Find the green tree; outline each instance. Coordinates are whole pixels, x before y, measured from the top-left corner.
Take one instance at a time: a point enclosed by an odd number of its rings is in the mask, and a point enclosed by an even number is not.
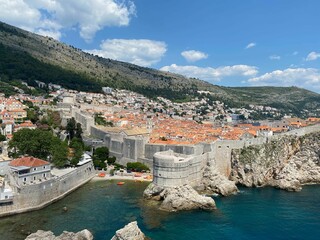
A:
[[[99,125],[106,126],[107,124],[106,120],[104,118],[101,113],[96,113],[94,116],[95,124]]]
[[[56,167],[61,168],[65,166],[67,162],[67,160],[68,146],[66,142],[62,142],[57,138],[54,139],[52,146],[52,162]]]
[[[106,147],[98,147],[100,148],[96,148],[93,155],[93,162],[95,167],[101,168],[105,168],[106,166],[106,165],[105,161],[108,160],[109,156],[109,149]]]
[[[79,138],[77,139],[82,139],[82,135],[83,131],[80,123],[77,123],[76,125],[74,137]]]
[[[76,166],[79,162],[83,154],[84,150],[84,145],[81,139],[74,137],[71,141],[69,147],[73,149],[74,151],[73,158],[72,156],[71,162],[70,160],[71,165]]]
[[[127,169],[129,169],[137,171],[146,171],[150,170],[145,164],[138,162],[128,162],[127,165]]]
[[[109,164],[115,164],[116,160],[116,157],[114,156],[110,157],[108,157],[107,162]]]
[[[246,118],[242,113],[240,116],[239,114],[239,120],[243,121],[247,119]]]
[[[13,138],[9,143],[9,147],[14,151],[10,154],[14,157],[16,157],[27,154],[38,158],[45,159],[43,160],[49,159],[53,164],[57,164],[58,168],[64,166],[67,161],[67,149],[66,144],[62,142],[59,138],[53,135],[50,131],[46,131],[38,129],[30,130],[32,129],[22,129],[13,134]]]
[[[35,109],[31,108],[30,108],[26,110],[27,112],[27,118],[33,123],[35,123],[39,120],[38,115],[39,114]]]
[[[2,142],[6,140],[6,137],[0,133],[0,142]]]
[[[72,117],[68,122],[66,128],[66,130],[69,136],[69,139],[72,140],[75,135],[76,123],[75,119]]]

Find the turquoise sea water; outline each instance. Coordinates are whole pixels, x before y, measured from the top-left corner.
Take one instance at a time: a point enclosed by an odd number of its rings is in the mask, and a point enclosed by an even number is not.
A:
[[[236,196],[215,198],[218,209],[212,212],[196,211],[177,213],[165,213],[157,210],[155,206],[141,199],[142,193],[147,184],[143,183],[127,182],[122,186],[117,186],[116,182],[104,181],[88,183],[62,200],[49,206],[42,210],[0,219],[0,240],[15,240],[24,239],[28,232],[34,232],[38,229],[51,230],[56,234],[60,234],[63,230],[72,231],[78,231],[86,228],[93,232],[95,239],[100,240],[111,239],[115,232],[131,221],[137,220],[139,226],[145,234],[152,239],[159,240],[173,239],[177,240],[196,239],[320,239],[320,186],[305,186],[301,192],[292,193],[270,188],[251,189],[247,188],[241,188],[241,192]],[[66,213],[61,209],[65,206],[69,209]]]

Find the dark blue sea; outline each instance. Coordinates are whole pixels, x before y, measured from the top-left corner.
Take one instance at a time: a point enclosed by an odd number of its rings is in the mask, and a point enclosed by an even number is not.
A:
[[[147,183],[126,182],[123,186],[118,186],[116,182],[108,181],[89,182],[65,198],[41,210],[0,219],[0,240],[15,240],[24,239],[28,233],[41,229],[46,230],[51,230],[56,234],[61,234],[62,230],[77,231],[87,228],[94,234],[95,239],[100,240],[111,239],[117,229],[132,221],[137,220],[140,228],[147,236],[154,240],[221,239],[304,239],[320,239],[320,186],[305,186],[301,192],[295,193],[269,188],[252,189],[248,188],[241,188],[241,192],[237,196],[215,198],[218,209],[212,212],[196,211],[177,213],[165,213],[157,210],[156,206],[142,199],[142,193]],[[64,205],[69,209],[66,213],[62,210]]]

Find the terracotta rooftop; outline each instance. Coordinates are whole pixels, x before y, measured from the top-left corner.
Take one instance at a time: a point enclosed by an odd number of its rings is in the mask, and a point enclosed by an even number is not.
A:
[[[49,162],[36,158],[32,157],[21,157],[23,158],[18,158],[11,161],[9,165],[15,167],[23,166],[30,167],[37,167],[50,164]]]

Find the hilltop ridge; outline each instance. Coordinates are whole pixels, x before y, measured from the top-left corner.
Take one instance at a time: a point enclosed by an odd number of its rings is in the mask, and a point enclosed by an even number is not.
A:
[[[84,91],[100,92],[102,86],[107,86],[120,89],[126,89],[140,93],[148,97],[154,97],[161,96],[176,101],[188,101],[197,98],[209,97],[213,101],[218,100],[224,102],[229,106],[244,107],[250,104],[269,106],[299,115],[304,111],[317,111],[320,107],[320,94],[296,87],[226,87],[214,85],[204,81],[154,69],[143,67],[128,63],[104,58],[90,54],[72,46],[60,42],[49,37],[44,37],[0,22],[0,74],[1,80],[6,88],[14,80],[23,80],[32,86],[36,85],[33,80],[39,80],[47,83],[52,82],[68,88]],[[200,94],[199,91],[204,91],[210,94]]]

